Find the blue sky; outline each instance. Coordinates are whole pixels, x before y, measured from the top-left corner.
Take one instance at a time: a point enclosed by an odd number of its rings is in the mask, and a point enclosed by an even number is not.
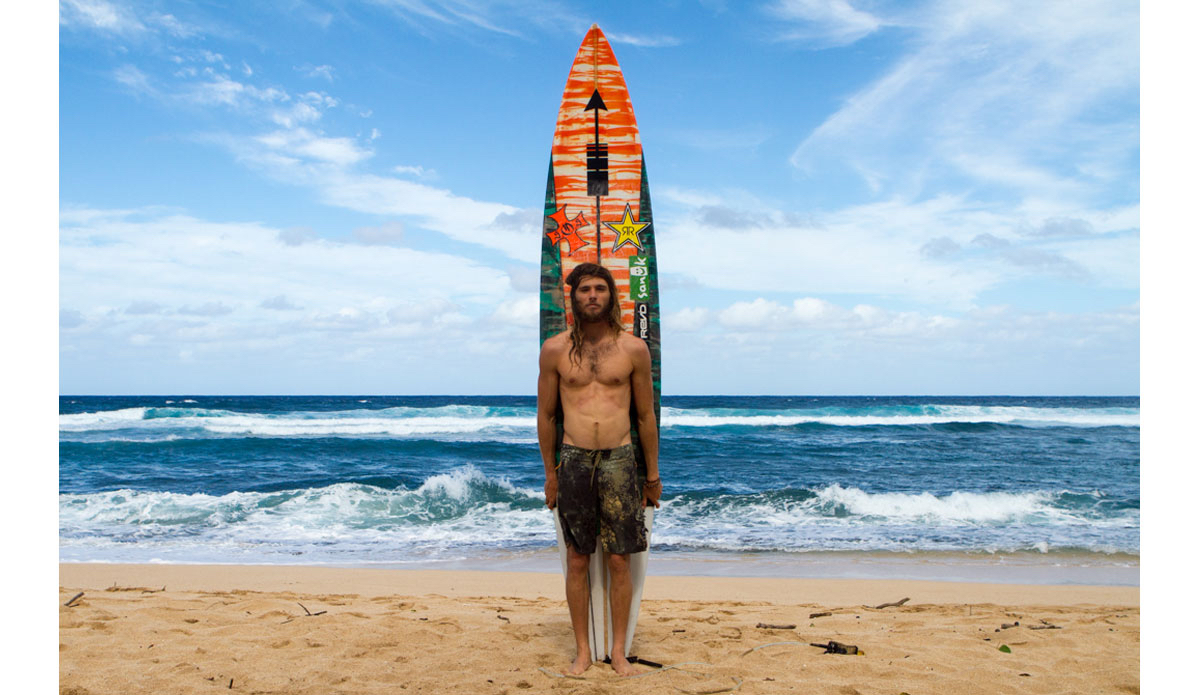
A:
[[[532,393],[536,376],[536,286],[541,207],[555,114],[573,55],[591,22],[604,29],[624,70],[641,131],[651,187],[662,276],[664,393],[925,394],[1139,394],[1140,268],[1139,14],[1136,2],[848,2],[844,0],[624,3],[381,0],[230,4],[64,0],[59,7],[59,391],[72,393]]]

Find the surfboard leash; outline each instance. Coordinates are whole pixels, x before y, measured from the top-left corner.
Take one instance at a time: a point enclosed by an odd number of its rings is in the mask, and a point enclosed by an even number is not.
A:
[[[641,664],[658,669],[662,669],[663,665],[659,663],[635,656],[630,656],[626,659],[632,664]],[[603,663],[611,665],[611,657],[605,657]]]

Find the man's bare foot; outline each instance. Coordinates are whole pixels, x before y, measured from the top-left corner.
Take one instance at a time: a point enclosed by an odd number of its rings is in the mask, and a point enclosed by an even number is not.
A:
[[[585,653],[577,656],[571,667],[566,671],[570,675],[582,675],[590,666],[592,662],[589,654]]]
[[[637,671],[624,656],[612,655],[611,662],[612,667],[617,674],[621,676],[627,676],[635,674]]]

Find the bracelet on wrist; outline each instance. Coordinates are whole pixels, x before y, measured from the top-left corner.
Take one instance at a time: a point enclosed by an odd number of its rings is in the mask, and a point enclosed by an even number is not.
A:
[[[661,480],[661,476],[652,480],[648,479],[645,482],[645,484],[655,484],[660,482]]]

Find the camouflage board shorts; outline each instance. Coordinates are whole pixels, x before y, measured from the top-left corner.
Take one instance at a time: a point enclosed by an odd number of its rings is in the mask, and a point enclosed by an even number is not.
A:
[[[565,539],[578,552],[591,555],[596,549],[598,535],[604,552],[617,554],[637,553],[648,549],[648,543],[644,522],[643,500],[638,480],[635,453],[631,444],[604,450],[590,450],[562,444],[558,468],[558,487],[557,508]]]

